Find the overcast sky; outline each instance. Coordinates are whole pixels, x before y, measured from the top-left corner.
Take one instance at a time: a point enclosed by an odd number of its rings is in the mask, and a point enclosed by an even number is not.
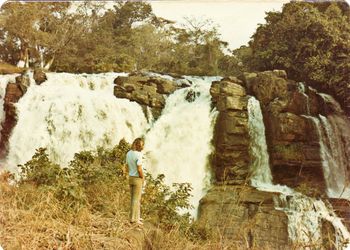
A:
[[[210,19],[219,26],[219,31],[221,34],[223,40],[229,42],[229,47],[232,49],[240,47],[242,45],[246,45],[256,29],[259,23],[264,23],[265,11],[280,11],[284,3],[289,2],[284,0],[276,1],[251,1],[247,0],[243,1],[198,1],[188,0],[186,1],[149,1],[152,5],[153,11],[156,15],[179,22],[184,22],[183,16]]]

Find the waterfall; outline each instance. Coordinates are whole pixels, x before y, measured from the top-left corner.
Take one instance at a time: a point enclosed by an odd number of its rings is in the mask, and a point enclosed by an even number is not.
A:
[[[195,217],[199,200],[205,193],[210,183],[209,157],[213,150],[211,143],[217,111],[211,109],[211,97],[209,91],[211,82],[217,78],[188,77],[181,82],[187,85],[192,82],[192,86],[177,90],[167,98],[166,105],[158,119],[154,121],[151,110],[147,109],[147,120],[140,105],[125,99],[118,99],[113,94],[113,80],[119,75],[126,75],[117,73],[95,74],[83,74],[47,73],[48,80],[41,85],[31,84],[26,93],[16,105],[18,117],[18,121],[9,140],[9,153],[6,160],[8,168],[15,170],[17,165],[29,161],[37,148],[46,146],[51,160],[65,167],[76,153],[85,150],[94,150],[97,146],[112,147],[123,138],[130,142],[136,137],[145,135],[146,170],[153,175],[164,174],[166,184],[187,182],[193,186],[191,203],[195,208],[189,212]],[[260,103],[252,96],[248,102],[248,121],[250,140],[251,168],[251,184],[260,190],[281,193],[279,200],[275,204],[276,209],[282,209],[287,215],[289,220],[288,227],[289,236],[294,243],[303,245],[308,244],[317,244],[322,237],[321,226],[322,221],[328,221],[335,229],[337,247],[341,246],[343,242],[350,239],[349,233],[329,205],[319,200],[307,197],[287,187],[273,184],[265,135],[265,130]],[[318,118],[306,116],[314,122],[318,132],[325,176],[328,181],[330,195],[334,192],[339,194],[340,188],[332,185],[333,167],[331,161],[338,158],[341,150],[338,146],[342,140],[339,137],[343,130],[335,127],[331,118],[322,116]],[[2,102],[6,86],[9,81],[14,81],[15,75],[0,76],[0,94]],[[339,168],[337,180],[345,183],[343,168]],[[170,76],[164,76],[172,80]]]
[[[265,134],[265,127],[263,121],[262,111],[261,110],[259,101],[254,97],[250,97],[248,101],[248,122],[250,141],[250,153],[252,161],[250,166],[251,174],[251,186],[258,187],[267,184],[267,185],[272,183],[272,177],[270,168],[269,163],[269,158]]]
[[[350,235],[347,229],[334,212],[331,206],[327,206],[323,201],[314,199],[297,192],[290,188],[285,186],[277,185],[272,184],[272,180],[271,171],[269,165],[269,158],[265,136],[265,129],[259,101],[252,97],[248,101],[248,111],[249,117],[248,121],[250,140],[250,147],[251,163],[250,167],[251,173],[251,185],[262,191],[275,192],[281,193],[279,198],[275,200],[275,208],[284,211],[288,218],[288,234],[295,247],[308,249],[319,248],[322,244],[322,221],[328,221],[334,227],[336,244],[337,248],[346,249],[350,249],[350,245],[346,244],[350,239]],[[310,117],[315,123],[320,124],[318,118]],[[324,144],[320,142],[321,148],[321,152],[325,153]],[[323,167],[330,175],[328,164]]]
[[[328,188],[328,193],[329,197],[333,197],[337,198],[341,197],[346,187],[346,180],[347,172],[346,168],[347,160],[343,158],[342,143],[338,134],[332,127],[327,118],[321,115],[319,116],[320,120],[326,136],[321,136],[320,143],[325,145],[321,148],[325,151],[322,152],[323,160],[324,164],[327,164],[330,172],[326,177],[326,180]]]
[[[345,153],[344,151],[343,142],[341,138],[341,133],[335,124],[333,127],[326,116],[319,115],[319,118],[308,116],[304,116],[311,120],[315,126],[319,140],[320,152],[322,163],[323,172],[326,183],[327,189],[327,193],[328,197],[335,198],[343,198],[350,199],[348,183],[347,177],[349,169],[347,170],[348,159],[344,158]]]
[[[322,232],[322,223],[325,221],[329,222],[333,227],[335,231],[335,243],[336,249],[349,249],[350,245],[348,245],[350,239],[350,235],[347,229],[342,222],[340,218],[336,216],[331,206],[327,206],[323,201],[308,197],[299,193],[295,192],[295,194],[291,196],[281,194],[280,199],[281,204],[274,205],[285,212],[288,217],[288,234],[295,247],[305,249],[321,249],[323,245]]]
[[[18,121],[9,140],[9,152],[7,158],[7,167],[15,171],[17,164],[22,164],[30,160],[38,147],[46,147],[51,160],[65,167],[76,153],[85,150],[94,150],[97,146],[110,147],[115,145],[123,138],[130,142],[136,137],[142,135],[147,128],[147,121],[140,106],[136,103],[125,99],[118,99],[113,94],[113,81],[119,74],[111,73],[91,75],[83,74],[78,75],[63,73],[47,73],[48,80],[39,86],[31,84],[26,93],[16,105],[18,117]]]
[[[180,82],[193,82],[192,86],[178,90],[167,98],[165,107],[158,120],[154,121],[151,110],[147,109],[147,120],[140,105],[125,99],[118,99],[113,94],[113,80],[119,75],[126,75],[117,73],[91,74],[46,73],[48,80],[39,86],[32,83],[25,94],[16,105],[18,120],[9,140],[9,151],[6,161],[7,168],[15,172],[17,164],[23,164],[31,159],[37,148],[45,146],[51,160],[63,166],[67,166],[77,152],[84,150],[93,150],[97,147],[111,147],[118,143],[120,139],[124,138],[129,142],[139,136],[145,135],[146,167],[147,171],[153,175],[164,174],[166,184],[189,182],[193,189],[190,201],[194,208],[191,212],[194,217],[199,200],[205,193],[210,181],[210,171],[208,165],[208,158],[213,149],[211,142],[213,135],[214,123],[217,112],[211,110],[211,97],[209,91],[212,81],[219,79],[215,77],[187,77]]]
[[[308,116],[311,112],[310,111],[310,103],[309,96],[304,92],[306,92],[306,88],[304,84],[305,83],[299,82],[298,81],[297,85],[299,93],[303,95],[305,97],[306,101],[306,105],[305,110],[306,108],[306,113]]]
[[[145,143],[145,151],[147,156],[148,162],[146,169],[153,175],[164,174],[166,184],[170,185],[173,183],[190,183],[193,189],[190,201],[195,208],[191,212],[192,216],[196,216],[196,210],[200,199],[204,194],[209,184],[210,177],[210,173],[208,165],[208,157],[211,153],[213,148],[211,142],[213,135],[215,118],[218,112],[211,110],[211,97],[209,91],[212,80],[217,78],[195,78],[188,78],[194,83],[191,87],[178,90],[168,97],[165,107],[160,117],[153,125],[152,129],[147,133]]]

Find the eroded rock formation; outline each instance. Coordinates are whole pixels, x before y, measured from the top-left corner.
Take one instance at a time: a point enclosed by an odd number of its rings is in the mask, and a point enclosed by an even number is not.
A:
[[[47,77],[44,71],[41,69],[36,68],[33,73],[33,77],[37,85],[39,85],[46,81],[47,79]]]
[[[278,194],[267,192],[263,192],[247,186],[221,185],[211,189],[201,201],[199,213],[199,223],[208,228],[215,234],[221,235],[223,241],[229,241],[234,249],[247,249],[251,248],[258,249],[289,249],[290,242],[288,236],[288,219],[286,215],[283,211],[275,209],[274,204],[274,199],[278,199]]]
[[[327,134],[328,129],[322,123],[322,119],[331,121],[336,118],[339,121],[333,123],[333,130],[342,129],[343,133],[339,133],[336,137],[341,137],[338,142],[341,149],[337,158],[341,159],[343,158],[350,159],[349,144],[350,136],[349,132],[350,124],[339,104],[331,97],[327,95],[319,93],[315,90],[301,83],[297,83],[287,79],[283,71],[269,71],[256,74],[245,74],[245,82],[249,93],[257,97],[261,104],[263,112],[270,157],[272,174],[275,183],[287,185],[291,187],[296,187],[303,184],[313,189],[318,189],[319,193],[325,194],[327,181],[325,179],[324,170],[325,164],[328,164],[324,154],[327,154],[326,147],[334,143],[335,138],[330,138]],[[341,162],[343,174],[347,176],[347,184],[350,180],[350,163]],[[324,142],[321,138],[327,138]]]
[[[146,110],[147,107],[151,108],[152,113],[155,118],[159,117],[163,108],[164,108],[166,96],[174,92],[179,87],[175,82],[158,77],[154,77],[141,74],[131,74],[130,76],[124,77],[120,76],[115,79],[114,95],[119,98],[125,98],[134,101],[138,102],[143,108],[147,117],[147,114]]]
[[[221,81],[213,82],[212,86],[210,90],[212,97],[213,104],[217,107],[219,114],[216,123],[214,141],[215,151],[213,159],[213,163],[217,181],[233,184],[244,184],[247,180],[249,170],[247,167],[249,164],[249,145],[248,122],[248,114],[247,109],[248,99],[245,88],[241,84],[243,83],[236,78],[226,78]]]
[[[24,95],[26,89],[25,84],[26,78],[21,76],[15,79],[17,83],[9,83],[6,88],[6,92],[4,100],[4,107],[3,105],[5,116],[4,120],[2,124],[1,136],[0,145],[0,157],[2,158],[6,156],[7,150],[7,144],[12,131],[17,122],[17,118],[16,109],[14,104],[18,102],[20,98]]]
[[[250,95],[256,97],[260,102],[263,114],[270,160],[270,166],[274,184],[280,184],[288,186],[308,195],[325,198],[330,195],[340,194],[350,182],[350,122],[338,103],[330,96],[318,92],[314,89],[303,84],[288,80],[285,71],[272,71],[256,73],[247,73],[242,80],[232,77],[225,78],[212,84],[211,91],[213,104],[219,111],[215,131],[214,143],[215,149],[212,165],[215,173],[215,185],[201,201],[199,222],[216,230],[226,239],[235,244],[247,243],[243,247],[265,247],[275,249],[285,249],[291,246],[287,231],[288,219],[284,212],[275,209],[272,200],[279,195],[260,191],[248,187],[250,176],[250,165],[252,160],[249,151],[249,141],[247,101]],[[343,220],[345,225],[349,228],[350,202],[343,199],[329,199],[335,211]],[[323,235],[334,231],[334,227],[328,222],[323,222],[321,230]]]

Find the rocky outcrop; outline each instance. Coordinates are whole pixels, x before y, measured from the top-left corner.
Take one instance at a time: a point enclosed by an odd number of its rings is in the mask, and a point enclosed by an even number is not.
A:
[[[350,118],[350,84],[349,80],[348,81],[344,81],[338,84],[338,86],[333,87],[333,89],[337,98],[337,99],[341,101],[346,112],[347,117]],[[345,73],[348,77],[349,78],[349,72],[348,72],[346,73]]]
[[[30,79],[28,75],[27,74],[23,74],[19,76],[15,77],[16,83],[21,90],[22,91],[22,95],[24,95],[26,92],[30,84]]]
[[[137,102],[146,110],[147,107],[151,108],[152,113],[155,118],[159,117],[160,114],[165,104],[165,100],[166,96],[171,94],[179,87],[176,83],[169,80],[164,79],[160,77],[155,77],[149,76],[142,74],[132,74],[126,77],[121,76],[117,77],[114,81],[115,86],[114,89],[114,95],[119,98],[125,98]]]
[[[36,68],[33,73],[33,77],[37,85],[40,85],[47,80],[47,77],[44,71],[41,69]]]
[[[215,152],[213,158],[213,165],[217,181],[232,184],[242,184],[246,182],[250,170],[246,167],[249,165],[249,145],[248,122],[248,114],[247,109],[248,99],[245,88],[242,86],[242,82],[236,78],[225,78],[220,81],[213,82],[210,91],[212,98],[213,105],[218,109],[219,113],[216,123],[214,135],[214,140]]]
[[[302,184],[312,187],[317,187],[320,193],[325,193],[325,182],[323,172],[318,131],[312,117],[323,111],[320,104],[321,98],[317,92],[311,88],[287,79],[286,74],[282,71],[270,71],[254,74],[245,74],[245,81],[248,91],[260,101],[262,107],[271,163],[271,167],[274,183],[296,187]]]
[[[21,76],[16,79],[16,83],[9,83],[6,88],[6,93],[4,99],[4,108],[5,118],[2,124],[1,136],[0,145],[0,157],[2,158],[6,156],[7,152],[7,144],[12,131],[17,122],[17,117],[16,110],[14,104],[18,102],[19,100],[24,94],[27,88],[26,77]]]
[[[246,73],[242,81],[234,77],[228,77],[213,83],[210,91],[212,96],[213,105],[219,112],[216,124],[213,144],[215,148],[212,164],[215,175],[215,185],[201,201],[199,219],[201,225],[205,225],[216,231],[223,238],[242,248],[256,247],[272,249],[283,249],[290,248],[287,229],[288,219],[284,212],[275,209],[272,200],[276,199],[277,194],[259,191],[247,186],[249,180],[251,159],[249,145],[248,116],[247,103],[249,95],[254,96],[260,101],[263,114],[272,174],[274,184],[280,184],[289,186],[307,195],[326,198],[328,188],[337,188],[337,183],[342,182],[340,188],[350,183],[350,123],[340,105],[330,96],[318,92],[314,89],[303,84],[288,80],[285,72],[277,70],[257,73]],[[348,201],[340,199],[329,199],[339,217],[343,218],[344,223],[349,227],[349,217],[350,205]],[[334,228],[329,222],[323,221],[321,231],[324,236],[325,244],[331,246],[333,238],[329,238],[329,234],[334,235]],[[331,170],[330,176],[324,173],[325,166]]]
[[[247,186],[239,186],[223,185],[213,187],[201,201],[199,213],[199,224],[203,227],[209,228],[213,234],[225,241],[229,241],[233,249],[290,249],[288,234],[288,219],[286,215],[283,211],[275,209],[274,204],[274,199],[278,199],[278,194],[267,192],[259,191]]]

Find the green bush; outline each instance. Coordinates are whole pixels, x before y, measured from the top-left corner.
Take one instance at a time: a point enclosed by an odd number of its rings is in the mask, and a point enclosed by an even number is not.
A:
[[[165,175],[158,175],[157,178],[154,178],[150,175],[146,175],[146,187],[144,197],[144,213],[154,221],[159,221],[164,226],[169,228],[179,224],[185,228],[189,227],[190,221],[190,213],[185,213],[181,214],[181,210],[193,208],[189,203],[190,193],[192,189],[189,183],[173,184],[173,189],[164,184]]]
[[[24,164],[19,166],[21,171],[20,182],[29,182],[33,183],[37,185],[56,185],[63,169],[60,168],[60,166],[51,162],[45,148],[39,148],[34,155],[31,160]]]
[[[125,156],[130,146],[125,140],[121,140],[120,143],[111,149],[98,148],[96,152],[88,151],[84,151],[75,154],[74,158],[70,163],[68,168],[62,168],[58,165],[53,163],[49,160],[49,156],[44,148],[38,149],[32,159],[19,168],[21,168],[19,183],[19,188],[23,185],[32,184],[42,190],[46,190],[54,193],[55,198],[62,202],[63,208],[68,210],[86,208],[93,212],[99,213],[103,216],[112,216],[118,212],[128,214],[130,196],[128,180],[125,174],[124,163]],[[145,193],[142,199],[142,208],[145,219],[163,228],[168,229],[179,227],[185,230],[189,229],[191,222],[189,213],[181,212],[192,207],[189,203],[190,193],[192,189],[189,183],[185,183],[173,184],[172,188],[164,184],[164,175],[160,175],[155,178],[147,174]]]

